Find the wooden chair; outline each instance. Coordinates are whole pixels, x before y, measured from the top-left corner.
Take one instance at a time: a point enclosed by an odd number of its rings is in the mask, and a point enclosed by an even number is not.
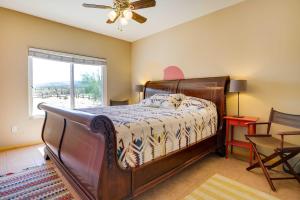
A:
[[[271,125],[274,123],[291,127],[296,128],[300,128],[300,115],[296,115],[288,114],[276,111],[272,108],[268,122],[254,122],[248,123],[248,126],[253,125],[267,125],[267,130],[266,134],[246,135],[246,139],[249,140],[253,147],[254,154],[257,158],[257,162],[256,162],[247,168],[248,171],[258,167],[261,167],[266,178],[272,190],[277,191],[273,184],[272,180],[295,179],[300,183],[300,176],[298,175],[287,161],[297,155],[300,151],[300,145],[296,145],[289,143],[285,141],[285,136],[297,135],[300,136],[300,131],[295,131],[283,132],[279,133],[282,139],[277,139],[270,134]],[[273,168],[285,163],[289,171],[287,172],[292,176],[282,177],[270,177],[269,170],[273,169]],[[270,155],[265,155],[258,151],[257,147],[267,148],[275,151]],[[276,158],[280,158],[273,163],[268,165],[266,163]]]
[[[124,105],[128,105],[129,103],[129,101],[127,100],[120,101],[114,100],[110,100],[110,106],[115,106]]]

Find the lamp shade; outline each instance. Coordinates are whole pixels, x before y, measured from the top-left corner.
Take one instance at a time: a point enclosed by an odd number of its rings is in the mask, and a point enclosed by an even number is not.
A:
[[[247,80],[230,80],[230,83],[229,92],[241,92],[246,91],[247,87]]]
[[[144,85],[136,85],[135,87],[135,91],[138,92],[143,92],[144,90]]]

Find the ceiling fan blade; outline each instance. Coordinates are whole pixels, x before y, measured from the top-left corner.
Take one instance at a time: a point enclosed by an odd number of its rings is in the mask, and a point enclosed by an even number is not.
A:
[[[133,2],[132,1],[131,6],[133,6],[133,10],[141,9],[145,8],[154,7],[156,5],[156,1],[154,0],[141,0],[137,1]]]
[[[147,20],[148,19],[140,15],[135,12],[132,12],[133,16],[132,15],[132,19],[140,23],[145,23]]]
[[[115,20],[110,20],[109,18],[106,22],[106,23],[111,24],[115,22],[118,18],[120,15],[119,13],[114,19]]]
[[[90,4],[85,3],[81,5],[84,7],[88,8],[92,8],[107,9],[113,9],[111,8],[113,7],[109,6],[102,5]]]

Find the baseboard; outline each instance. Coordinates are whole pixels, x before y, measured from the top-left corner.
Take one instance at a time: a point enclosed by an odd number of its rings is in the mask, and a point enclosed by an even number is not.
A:
[[[242,148],[234,147],[234,149],[233,153],[235,157],[244,161],[248,162],[249,158],[249,151]],[[279,160],[278,157],[276,158],[274,158],[269,161],[268,160],[268,164],[272,164],[278,161]],[[265,153],[267,152],[262,152],[268,155],[270,154],[269,152]],[[230,150],[229,153],[231,156]]]
[[[16,145],[10,146],[0,147],[0,152],[11,150],[18,149],[18,148],[22,148],[35,145],[42,144],[42,142],[33,142],[35,143],[31,143]]]

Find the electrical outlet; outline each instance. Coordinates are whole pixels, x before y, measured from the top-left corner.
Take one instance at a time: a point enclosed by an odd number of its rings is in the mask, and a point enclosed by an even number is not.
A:
[[[15,134],[16,133],[17,133],[19,129],[18,128],[17,126],[12,126],[11,129],[11,133]]]

